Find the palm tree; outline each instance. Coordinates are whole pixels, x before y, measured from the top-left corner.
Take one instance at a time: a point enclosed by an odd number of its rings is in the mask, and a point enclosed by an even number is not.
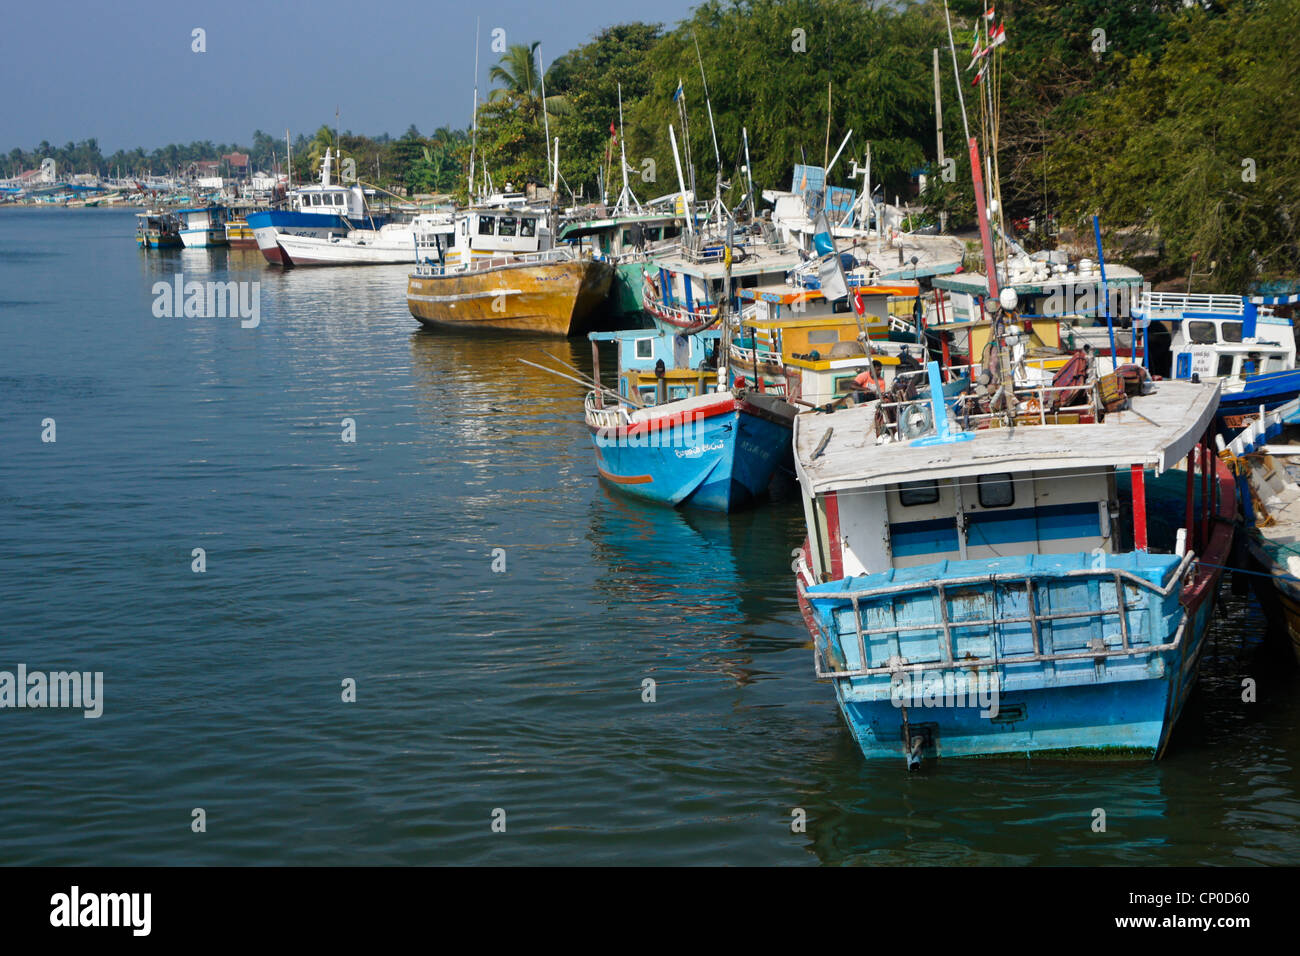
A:
[[[532,120],[541,123],[543,106],[541,94],[542,76],[536,61],[536,51],[541,42],[535,42],[530,45],[512,44],[503,55],[498,65],[494,65],[489,72],[489,79],[494,82],[500,81],[504,86],[493,89],[489,96],[490,100],[508,98],[516,100]],[[567,102],[563,96],[551,95],[547,97],[543,108],[552,115],[563,113],[567,108]]]

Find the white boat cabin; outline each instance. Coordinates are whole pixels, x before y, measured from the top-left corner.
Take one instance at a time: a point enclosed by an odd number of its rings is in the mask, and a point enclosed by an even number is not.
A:
[[[1167,293],[1147,293],[1134,311],[1135,318],[1156,322],[1164,321],[1173,324],[1172,349],[1172,377],[1186,380],[1194,375],[1203,380],[1221,380],[1226,388],[1243,382],[1247,376],[1288,371],[1295,368],[1296,352],[1295,334],[1291,320],[1275,315],[1272,309],[1256,305],[1238,296]]]

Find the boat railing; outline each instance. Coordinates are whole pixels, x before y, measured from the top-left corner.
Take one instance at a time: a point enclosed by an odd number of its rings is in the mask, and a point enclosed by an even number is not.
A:
[[[1126,569],[1094,568],[1052,572],[1052,578],[1114,583],[1115,606],[1095,606],[1085,610],[1044,612],[1037,607],[1035,575],[1014,571],[964,577],[911,582],[894,582],[878,587],[841,591],[819,596],[851,601],[859,660],[868,662],[867,639],[880,635],[939,631],[942,635],[941,660],[911,662],[896,656],[881,666],[831,667],[822,641],[814,641],[814,664],[817,678],[851,678],[897,673],[908,667],[923,670],[952,670],[1018,664],[1131,657],[1174,650],[1179,646],[1187,624],[1186,610],[1172,639],[1162,644],[1135,644],[1130,638],[1129,613],[1142,609],[1128,603],[1127,588],[1144,589],[1159,599],[1167,598],[1195,574],[1195,556],[1188,550],[1167,583],[1161,586]],[[984,585],[998,590],[1023,586],[1027,614],[972,619],[951,619],[949,604],[957,599],[966,600],[969,594],[949,594],[950,589],[959,591]],[[863,627],[862,602],[877,598],[916,594],[928,591],[938,600],[939,620],[895,622],[881,626]],[[1029,625],[1030,651],[984,657],[957,656],[952,630],[998,629],[1009,625]],[[1041,633],[1044,623],[1088,619],[1117,619],[1120,641],[1118,646],[1109,645],[1101,638],[1091,639],[1088,649],[1045,651]],[[797,587],[802,601],[808,601],[806,557],[795,562]]]
[[[1029,404],[1024,410],[1014,410],[1018,421],[1023,421],[1022,415],[1038,413],[1040,425],[1046,425],[1051,417],[1053,424],[1061,424],[1060,415],[1091,415],[1095,422],[1100,422],[1100,396],[1095,382],[1089,385],[1018,387],[1011,392],[1011,400],[1017,404],[1023,401]],[[1005,419],[1008,411],[969,414],[954,409],[959,421],[968,427]],[[1087,392],[1088,402],[1049,408],[1049,394]],[[909,400],[879,403],[880,408],[893,411],[896,420],[902,409],[920,403],[929,405],[929,397],[918,397]],[[885,421],[886,431],[898,432],[899,426],[897,421]],[[899,375],[914,375],[918,372],[904,372]]]
[[[1238,296],[1227,295],[1160,292],[1143,292],[1140,297],[1135,313],[1152,319],[1169,318],[1180,319],[1187,313],[1212,313],[1225,316],[1243,316],[1245,307],[1244,300]]]
[[[566,261],[570,261],[576,258],[571,249],[561,247],[543,251],[524,253],[512,253],[471,260],[468,264],[463,265],[455,264],[448,266],[425,259],[417,267],[417,273],[423,275],[441,275],[451,273],[474,273],[511,265]]]
[[[620,403],[616,402],[610,405],[597,405],[598,401],[603,401],[597,392],[593,391],[587,394],[584,404],[586,423],[590,426],[598,428],[623,428],[631,425],[631,418],[626,407]]]

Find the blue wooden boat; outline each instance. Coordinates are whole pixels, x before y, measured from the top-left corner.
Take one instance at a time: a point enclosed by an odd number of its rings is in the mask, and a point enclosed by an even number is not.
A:
[[[1135,323],[1166,322],[1172,326],[1172,378],[1219,382],[1222,388],[1218,417],[1219,430],[1230,436],[1258,417],[1260,408],[1273,409],[1300,395],[1300,371],[1296,367],[1296,343],[1292,320],[1275,314],[1273,306],[1300,303],[1300,295],[1280,296],[1245,296],[1167,293],[1143,293],[1133,311]]]
[[[1222,566],[1228,563],[1235,504],[1231,477],[1209,445],[1218,396],[1218,384],[1151,380],[1137,369],[1070,386],[1000,389],[992,399],[929,399],[930,433],[909,440],[907,423],[926,419],[914,409],[877,401],[832,412],[803,412],[795,422],[795,463],[803,494],[808,538],[796,561],[798,599],[813,640],[816,674],[832,681],[843,718],[867,758],[903,758],[914,768],[924,757],[1038,755],[1156,758],[1162,753],[1195,680]],[[1147,473],[1167,473],[1186,458],[1185,511],[1172,541],[1157,540],[1148,526]],[[929,365],[931,395],[941,395],[938,363]]]
[[[732,387],[718,331],[689,335],[657,329],[591,334],[597,381],[599,377],[598,342],[615,342],[619,352],[618,392],[594,391],[587,396],[584,414],[593,440],[599,477],[625,493],[664,504],[727,511],[747,507],[765,498],[779,469],[789,463],[793,407],[778,396]],[[723,355],[721,373],[715,366]]]

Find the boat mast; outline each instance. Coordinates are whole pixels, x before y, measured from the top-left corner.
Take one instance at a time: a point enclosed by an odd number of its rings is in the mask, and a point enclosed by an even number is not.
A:
[[[716,174],[715,179],[715,214],[721,217],[722,212],[721,193],[721,178],[722,172],[720,156],[707,82],[697,37],[692,30],[692,36],[697,54],[697,60],[701,74],[707,112],[710,124],[712,142],[715,153]]]
[[[746,127],[742,127],[742,138],[744,150],[745,162],[745,167],[749,200],[750,220],[756,219],[751,163],[749,152],[749,147]]]
[[[547,162],[547,182],[554,182],[558,180],[558,142],[556,148],[557,155],[555,175],[552,175],[550,152],[550,143],[548,113],[546,107],[546,99],[544,73],[544,61],[540,42],[538,42],[537,63],[539,71],[541,95],[541,102],[543,115]],[[552,193],[552,203],[554,200],[554,187]]]
[[[480,34],[480,26],[481,18],[476,18],[475,63],[474,72],[474,83],[472,109],[471,152],[468,176],[468,185],[467,202],[473,205],[473,194],[475,170],[477,125],[478,65]]]

